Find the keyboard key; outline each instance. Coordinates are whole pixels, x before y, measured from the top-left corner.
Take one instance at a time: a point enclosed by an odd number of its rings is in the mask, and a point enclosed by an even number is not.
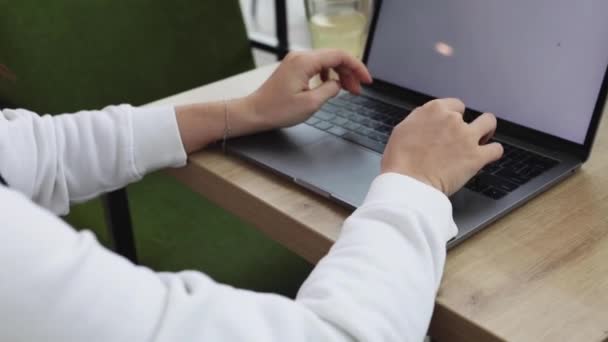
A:
[[[368,148],[379,153],[383,153],[384,151],[385,145],[378,142],[352,132],[348,132],[342,137],[345,139],[350,141]]]
[[[486,165],[483,169],[483,171],[490,174],[498,171],[502,168],[498,162],[493,162],[493,163]]]
[[[348,118],[351,113],[349,110],[343,108],[339,108],[335,110],[334,113],[335,114],[342,117]]]
[[[347,100],[356,104],[361,105],[365,104],[367,101],[366,97],[354,95],[349,93],[345,96]]]
[[[516,161],[511,167],[515,172],[519,174],[521,172],[519,171],[523,169],[528,166],[524,163],[520,161]]]
[[[348,124],[349,120],[345,118],[341,117],[336,117],[329,121],[332,123],[339,126],[344,126],[347,122]]]
[[[372,131],[368,134],[368,138],[369,138],[376,141],[381,142],[383,141],[383,137],[380,133]]]
[[[394,116],[387,115],[383,115],[374,119],[385,124],[387,124],[387,122]]]
[[[314,117],[312,117],[310,118],[305,122],[308,124],[313,126],[322,120],[319,119]]]
[[[402,120],[401,118],[393,117],[392,117],[388,120],[389,121],[384,123],[388,124],[393,127],[395,126],[401,122]]]
[[[354,103],[348,103],[348,102],[342,107],[355,112],[361,112],[363,108],[363,107],[360,106]]]
[[[519,175],[525,178],[528,174],[531,169],[532,168],[528,165],[524,164],[523,167],[519,168],[518,168],[514,171]]]
[[[513,159],[520,160],[520,156],[525,152],[522,150],[511,150],[508,156],[509,158]]]
[[[507,192],[511,192],[519,187],[519,185],[502,178],[485,172],[480,172],[475,178],[478,183],[490,186]]]
[[[403,109],[395,107],[394,107],[384,113],[393,116],[402,116],[406,111]]]
[[[487,196],[496,200],[500,199],[506,195],[507,195],[507,192],[491,187],[482,192],[484,193],[483,194]]]
[[[360,124],[350,121],[343,126],[345,129],[353,131],[360,127]]]
[[[515,161],[509,157],[505,157],[507,158],[503,158],[499,161],[499,165],[502,167],[506,168],[515,163]]]
[[[326,112],[332,113],[336,114],[336,112],[341,110],[341,108],[330,103],[327,103],[323,105],[321,109],[322,110]]]
[[[553,167],[558,164],[558,162],[552,159],[540,156],[539,157],[534,159],[533,163],[536,167],[541,168],[547,170]]]
[[[368,136],[371,132],[373,132],[372,130],[364,126],[361,126],[356,129],[355,128],[355,132],[359,134],[364,136]]]
[[[320,111],[316,113],[315,112],[314,117],[315,117],[322,120],[328,121],[334,118],[335,116],[334,114],[323,111]]]
[[[363,117],[359,122],[361,125],[372,128],[373,127],[370,127],[373,122],[374,121],[366,117]]]
[[[383,124],[376,128],[378,129],[375,129],[379,132],[387,134],[391,132],[393,128],[387,125]]]
[[[505,168],[494,174],[505,179],[512,182],[520,185],[526,183],[529,179],[530,178],[519,176],[521,175],[516,174],[513,170],[506,168]]]
[[[385,103],[378,101],[371,102],[371,101],[365,105],[369,108],[371,108],[381,112],[385,112],[385,113],[391,110],[391,106]]]
[[[328,102],[335,105],[339,107],[342,107],[349,102],[348,101],[344,96],[339,96],[341,97],[335,97],[329,100]]]
[[[322,130],[327,130],[334,126],[328,122],[324,121],[321,121],[314,125],[314,127],[315,127]]]
[[[387,144],[390,137],[389,134],[385,134],[381,133],[381,142],[385,145]]]
[[[532,158],[536,157],[535,156],[533,153],[526,151],[522,151],[524,152],[520,154],[518,158],[519,161],[522,162],[529,163],[528,161]]]
[[[381,121],[386,118],[386,115],[379,112],[367,110],[364,110],[362,113],[369,118],[373,120],[380,121]]]
[[[475,192],[481,193],[490,186],[487,185],[487,184],[480,183],[476,178],[473,178],[472,180],[468,182],[465,186],[466,188],[471,190]]]
[[[326,131],[330,133],[341,137],[348,132],[348,131],[340,127],[335,126]]]
[[[537,168],[532,168],[523,176],[525,176],[531,179],[536,177],[543,173],[544,171],[543,169]]]
[[[349,117],[352,121],[357,123],[362,124],[367,121],[369,120],[360,115],[355,114],[351,114]]]
[[[378,121],[373,121],[367,126],[377,131],[382,127],[385,126],[384,124]]]

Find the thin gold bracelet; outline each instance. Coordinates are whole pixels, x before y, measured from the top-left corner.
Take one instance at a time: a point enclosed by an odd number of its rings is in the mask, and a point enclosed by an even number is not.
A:
[[[231,129],[229,119],[228,100],[224,100],[224,110],[225,124],[223,137],[222,144],[222,149],[223,153],[226,153],[226,143],[227,141],[230,137],[231,133]]]

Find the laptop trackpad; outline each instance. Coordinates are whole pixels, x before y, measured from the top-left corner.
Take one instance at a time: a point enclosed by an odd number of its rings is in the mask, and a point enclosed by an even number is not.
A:
[[[304,146],[301,152],[305,155],[306,165],[301,165],[297,173],[298,180],[303,181],[326,192],[330,193],[332,197],[352,206],[358,206],[362,204],[371,182],[380,172],[381,155],[335,137],[329,136],[316,143]]]

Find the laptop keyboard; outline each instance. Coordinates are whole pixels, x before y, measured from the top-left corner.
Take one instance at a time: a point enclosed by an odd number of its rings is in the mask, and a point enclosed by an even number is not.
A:
[[[411,110],[394,106],[365,96],[356,96],[348,93],[330,100],[305,123],[378,152],[383,153],[385,147],[393,127],[404,119]]]
[[[412,109],[402,108],[364,96],[356,96],[349,93],[330,100],[306,122],[307,124],[380,153],[383,153],[389,137],[394,126],[400,122],[410,113]],[[504,154],[501,159],[486,166],[464,186],[468,189],[496,200],[500,199],[529,181],[559,164],[556,160],[502,142],[504,149]]]
[[[482,194],[494,199],[500,199],[529,181],[554,167],[560,163],[556,160],[545,157],[530,151],[522,149],[506,143],[501,142],[504,148],[504,156],[499,160],[487,165],[474,177],[464,186],[471,190]]]

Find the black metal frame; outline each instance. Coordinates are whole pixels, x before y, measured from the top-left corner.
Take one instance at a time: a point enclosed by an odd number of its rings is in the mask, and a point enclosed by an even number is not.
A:
[[[115,251],[135,263],[138,263],[134,234],[129,208],[128,197],[126,187],[110,193],[103,197],[103,201],[105,212],[106,222]],[[275,54],[278,60],[282,60],[286,56],[289,51],[288,31],[287,8],[286,0],[275,0],[275,18],[277,41],[277,45],[273,46],[253,40],[249,40],[252,47],[266,51]]]
[[[286,56],[289,51],[288,28],[287,5],[286,0],[275,0],[275,24],[277,40],[277,45],[274,46],[251,39],[250,41],[251,47],[275,54],[277,56],[277,60],[282,60]]]
[[[106,223],[109,231],[110,237],[113,243],[115,251],[130,260],[134,263],[138,263],[133,230],[129,208],[128,199],[126,187],[107,194],[102,199],[105,210]]]

